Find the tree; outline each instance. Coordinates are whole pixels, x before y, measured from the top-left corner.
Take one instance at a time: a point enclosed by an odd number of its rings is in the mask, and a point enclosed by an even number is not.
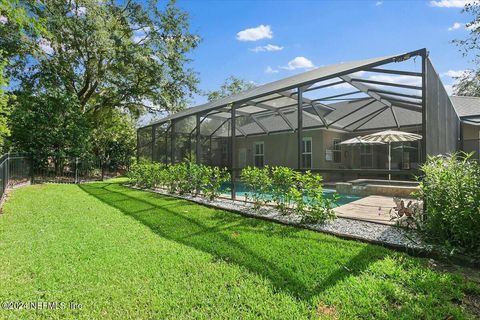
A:
[[[42,37],[31,37],[31,42],[36,44],[31,65],[17,65],[15,73],[22,85],[22,89],[31,92],[38,92],[50,87],[58,88],[75,97],[82,113],[94,113],[101,109],[110,109],[115,108],[129,111],[134,115],[146,111],[173,111],[183,108],[189,95],[196,90],[197,79],[195,73],[187,67],[189,60],[187,55],[199,43],[199,37],[189,32],[188,15],[177,8],[174,1],[170,1],[162,12],[158,7],[157,1],[150,1],[145,5],[129,0],[122,6],[113,0],[100,1],[96,0],[71,0],[61,1],[47,0],[42,2],[32,1],[24,2],[27,11],[36,18],[45,21],[45,27],[48,33]]]
[[[109,113],[96,118],[91,121],[93,125],[92,131],[89,140],[90,152],[95,158],[101,162],[102,174],[102,178],[107,165],[116,168],[123,166],[127,166],[135,153],[136,133],[132,119],[126,114],[120,111],[114,109],[112,110],[103,110],[104,113]]]
[[[469,58],[474,64],[476,66],[474,70],[469,70],[465,72],[460,76],[456,78],[457,82],[454,86],[454,95],[473,96],[480,96],[480,4],[478,1],[474,1],[465,5],[463,12],[473,15],[474,19],[465,25],[470,31],[469,35],[466,39],[460,40],[454,40],[453,42],[459,49],[463,56]]]
[[[36,96],[18,94],[11,116],[10,123],[12,132],[11,141],[14,147],[32,154],[36,166],[43,166],[51,156],[57,167],[63,157],[82,157],[87,154],[88,148],[86,143],[89,132],[89,124],[83,115],[78,112],[78,106],[74,98],[59,90]]]
[[[254,83],[238,78],[234,76],[229,76],[224,82],[221,86],[219,90],[206,92],[209,101],[213,101],[222,98],[248,90],[252,89],[256,87]]]
[[[15,4],[36,21],[43,21],[45,29],[41,34],[24,32],[20,35],[7,29],[15,38],[1,38],[0,43],[13,48],[20,38],[25,45],[19,50],[12,50],[9,60],[8,72],[14,77],[19,98],[14,107],[12,118],[12,144],[17,149],[31,152],[42,161],[51,156],[58,161],[63,157],[81,156],[87,158],[97,157],[100,161],[124,165],[134,151],[135,131],[133,122],[142,112],[175,111],[183,108],[190,95],[196,91],[197,80],[196,75],[188,66],[189,61],[188,54],[198,45],[200,38],[189,32],[188,16],[171,1],[160,9],[157,1],[139,2],[128,0],[123,5],[114,0],[46,0],[42,1],[24,0]]]
[[[11,133],[8,127],[8,117],[11,111],[9,107],[9,102],[15,98],[13,95],[5,93],[4,88],[9,87],[9,77],[7,73],[7,69],[12,63],[14,57],[20,57],[25,55],[29,47],[26,35],[33,36],[41,34],[44,31],[41,20],[36,20],[29,16],[26,10],[15,0],[0,0],[0,147],[4,147],[5,138]]]

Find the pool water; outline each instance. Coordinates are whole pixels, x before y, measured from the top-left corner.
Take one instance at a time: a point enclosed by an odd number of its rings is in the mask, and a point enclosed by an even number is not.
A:
[[[254,192],[250,192],[242,182],[235,182],[236,189],[236,193],[235,191],[236,196],[246,196],[251,199]],[[361,196],[351,195],[340,195],[337,201],[336,206],[340,206],[362,198]],[[227,194],[231,194],[229,190],[231,185],[230,183],[224,183],[221,188],[221,193],[226,195]],[[336,190],[332,189],[324,188],[323,191],[324,196],[328,197],[332,197]],[[273,195],[267,193],[262,197],[266,200],[271,200]]]

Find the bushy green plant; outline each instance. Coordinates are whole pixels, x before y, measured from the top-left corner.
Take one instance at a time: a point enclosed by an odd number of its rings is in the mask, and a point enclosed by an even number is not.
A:
[[[480,256],[480,163],[471,160],[471,155],[461,154],[454,154],[450,156],[443,156],[429,157],[427,161],[421,168],[423,178],[420,183],[420,198],[424,200],[426,206],[423,220],[419,218],[419,228],[430,240],[441,243],[466,253]]]
[[[140,165],[139,163],[135,163],[130,166],[129,171],[128,171],[126,176],[128,177],[129,181],[132,185],[137,185],[139,184],[141,179],[140,169]]]
[[[158,163],[142,162],[132,165],[127,175],[131,184],[144,188],[153,188],[160,187],[165,188],[169,193],[190,194],[196,197],[201,191],[208,199],[212,200],[219,196],[222,184],[229,180],[229,174],[227,170],[216,167],[212,167],[204,165],[200,165],[190,161],[186,161],[181,163],[165,165]]]
[[[193,188],[190,182],[189,175],[189,165],[183,162],[169,166],[169,170],[171,175],[171,183],[174,187],[173,192],[177,192],[181,195],[192,192]]]
[[[224,168],[204,166],[204,170],[203,179],[201,185],[201,190],[205,197],[209,199],[209,200],[213,200],[220,195],[221,187],[224,183],[230,180],[230,175],[228,171]]]
[[[264,168],[253,167],[247,166],[249,167],[243,169],[241,173],[241,179],[245,185],[247,189],[251,192],[251,196],[254,204],[255,209],[261,208],[259,207],[264,204],[269,200],[264,196],[271,191],[272,181],[270,176],[269,167],[265,166]]]
[[[331,198],[326,196],[323,192],[323,180],[321,175],[313,174],[309,171],[307,171],[300,177],[303,188],[304,200],[306,204],[306,210],[303,210],[302,214],[304,222],[322,222],[336,218],[335,217],[335,213],[333,209],[335,206],[339,196],[335,193]]]
[[[186,170],[184,178],[186,182],[186,184],[182,190],[186,193],[188,192],[192,194],[192,196],[197,196],[200,191],[201,191],[203,186],[206,182],[208,173],[207,172],[206,166],[200,165],[192,161],[186,161],[184,163]]]
[[[242,170],[241,177],[247,188],[251,192],[251,196],[254,204],[254,208],[258,209],[263,204],[267,202],[266,194],[271,194],[273,201],[278,209],[283,212],[292,211],[301,216],[303,221],[309,223],[323,222],[336,217],[333,209],[336,205],[339,196],[336,193],[329,197],[324,195],[323,190],[322,176],[309,171],[302,173],[297,172],[289,168],[283,167],[273,167],[271,170],[267,165],[264,169],[248,167]]]
[[[289,168],[280,166],[278,167],[273,167],[271,171],[272,188],[271,189],[272,195],[272,199],[276,206],[276,208],[283,212],[288,211],[290,203],[294,195],[291,191],[293,185],[297,178],[297,172]]]
[[[148,188],[154,188],[161,185],[161,181],[160,176],[163,169],[163,165],[158,163],[146,163],[143,162],[132,165],[127,175],[131,183],[137,186]]]

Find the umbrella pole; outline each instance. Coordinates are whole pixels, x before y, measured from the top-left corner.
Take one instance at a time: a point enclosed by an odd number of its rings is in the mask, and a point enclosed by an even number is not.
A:
[[[389,174],[389,180],[391,180],[391,172],[390,174],[391,168],[391,142],[389,142],[388,145],[389,149],[388,156],[389,168],[388,166]]]

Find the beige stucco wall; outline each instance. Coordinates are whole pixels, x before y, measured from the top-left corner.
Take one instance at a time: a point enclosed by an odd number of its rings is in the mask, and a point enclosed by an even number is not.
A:
[[[243,138],[238,137],[236,141],[237,147],[236,153],[237,157],[237,165],[241,168],[241,149],[245,150],[246,156],[245,166],[253,166],[254,162],[254,146],[255,142],[264,141],[264,159],[265,165],[276,166],[287,166],[293,168],[297,168],[297,134],[290,132]],[[341,146],[341,162],[327,161],[325,156],[326,150],[333,150],[333,139],[339,139],[343,141],[352,137],[355,135],[338,132],[333,130],[317,129],[313,130],[304,130],[303,137],[312,137],[312,169],[361,169],[360,146]],[[379,169],[388,169],[388,145],[373,145],[372,168]],[[401,151],[392,149],[392,169],[398,169],[401,164]],[[409,152],[408,149],[403,152]]]
[[[243,138],[237,138],[236,142],[237,146],[237,163],[240,167],[242,161],[241,156],[241,149],[245,150],[246,154],[246,166],[252,166],[254,163],[254,146],[255,142],[264,141],[264,157],[265,165],[276,166],[285,166],[297,168],[297,133],[289,133],[282,133]],[[329,130],[317,129],[315,130],[304,130],[303,137],[312,137],[312,164],[313,168],[331,169],[342,168],[346,167],[345,158],[342,151],[342,160],[339,164],[332,161],[326,161],[325,156],[325,150],[333,149],[333,140],[336,138],[343,140],[347,139],[347,135],[342,133]]]
[[[480,126],[475,126],[466,124],[462,124],[463,126],[463,150],[468,153],[474,152],[474,158],[480,160]]]
[[[464,140],[473,139],[480,139],[480,126],[476,126],[465,124],[463,124],[463,136]]]

